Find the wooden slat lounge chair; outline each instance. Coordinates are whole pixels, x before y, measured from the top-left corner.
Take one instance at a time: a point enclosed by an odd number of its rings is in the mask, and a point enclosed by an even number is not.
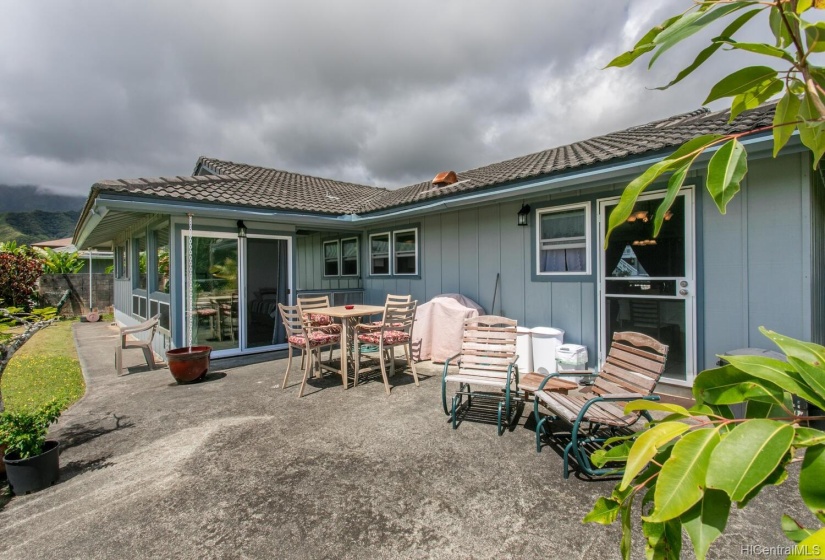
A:
[[[658,396],[652,394],[665,367],[668,347],[649,336],[633,332],[616,332],[606,360],[592,387],[592,393],[567,395],[543,390],[543,382],[535,394],[534,411],[536,422],[536,441],[537,451],[541,452],[542,434],[554,436],[547,426],[551,420],[558,419],[571,425],[570,440],[564,450],[564,479],[569,477],[569,458],[572,453],[578,465],[579,470],[591,476],[621,473],[617,469],[603,468],[594,468],[589,460],[588,449],[605,441],[604,428],[612,434],[619,428],[628,428],[637,422],[641,416],[651,420],[647,411],[624,414],[624,406],[627,402],[638,399],[659,400]],[[558,376],[592,374],[592,371],[569,371],[549,375],[548,379]],[[549,414],[541,418],[540,407],[547,409]]]
[[[457,417],[460,409],[468,411],[474,398],[493,399],[498,401],[497,427],[500,436],[505,428],[511,426],[516,413],[515,398],[518,393],[518,370],[516,364],[516,333],[517,321],[502,317],[488,315],[465,319],[461,352],[445,361],[442,380],[442,403],[445,414],[451,417],[453,428],[457,428]],[[453,398],[449,409],[447,398],[447,383],[458,383],[459,387]],[[449,365],[457,359],[458,373],[449,373]],[[487,391],[474,391],[471,386],[480,386]]]

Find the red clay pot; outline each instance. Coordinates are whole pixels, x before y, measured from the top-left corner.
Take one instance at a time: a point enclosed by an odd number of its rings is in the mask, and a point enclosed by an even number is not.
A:
[[[206,376],[209,367],[210,355],[212,348],[209,346],[196,346],[192,347],[183,347],[166,351],[166,359],[170,370],[173,376],[178,383],[188,383],[200,380]]]

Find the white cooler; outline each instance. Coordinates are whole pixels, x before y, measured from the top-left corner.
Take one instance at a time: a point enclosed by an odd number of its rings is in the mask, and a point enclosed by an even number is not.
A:
[[[575,344],[563,344],[556,349],[556,360],[559,373],[560,372],[586,369],[588,358],[587,347]],[[579,381],[580,378],[570,377],[564,377],[572,381]]]

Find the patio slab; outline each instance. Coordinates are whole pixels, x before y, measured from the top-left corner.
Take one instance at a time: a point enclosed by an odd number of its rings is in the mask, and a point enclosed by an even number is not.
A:
[[[582,525],[581,520],[598,497],[609,492],[614,482],[562,477],[561,458],[551,450],[535,453],[532,432],[522,424],[499,438],[493,425],[467,422],[453,431],[440,407],[440,367],[420,363],[421,387],[416,387],[405,369],[393,379],[392,395],[386,396],[379,377],[344,392],[339,378],[329,377],[310,386],[304,398],[296,398],[300,374],[294,363],[291,386],[279,388],[286,363],[283,359],[228,368],[216,364],[205,383],[177,386],[166,369],[147,371],[139,351],[123,353],[129,374],[117,378],[113,364],[116,330],[107,324],[75,324],[75,336],[88,386],[87,395],[64,414],[52,434],[62,442],[61,482],[34,495],[13,498],[0,512],[0,558],[489,558],[493,557],[618,558],[619,526]],[[712,548],[710,558],[742,557],[744,545],[788,545],[778,526],[782,512],[811,520],[789,481],[783,487],[767,489],[744,513],[733,511],[726,536]],[[640,534],[635,535],[636,557],[643,556]]]

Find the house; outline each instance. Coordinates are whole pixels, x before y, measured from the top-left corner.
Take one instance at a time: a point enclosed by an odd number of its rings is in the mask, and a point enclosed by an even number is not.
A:
[[[793,337],[824,343],[823,260],[825,201],[822,172],[812,169],[811,157],[795,137],[775,160],[770,133],[746,138],[750,168],[740,193],[721,216],[704,188],[704,163],[697,163],[672,207],[659,237],[651,237],[652,216],[662,197],[663,182],[653,185],[638,203],[631,217],[604,243],[606,219],[629,181],[684,141],[702,134],[752,131],[772,123],[772,105],[745,113],[728,123],[728,113],[700,110],[463,172],[434,171],[435,179],[394,190],[361,185],[202,157],[191,176],[105,181],[94,184],[73,236],[77,246],[108,248],[115,253],[115,306],[118,321],[131,324],[159,312],[162,328],[158,349],[188,344],[185,326],[187,261],[191,239],[193,341],[210,341],[216,356],[275,349],[283,342],[283,332],[269,315],[278,302],[290,302],[301,292],[331,292],[336,302],[382,303],[387,293],[411,294],[421,303],[441,293],[460,293],[480,303],[489,312],[517,319],[520,325],[556,327],[565,330],[565,341],[587,345],[592,364],[605,354],[614,330],[648,331],[672,347],[664,380],[678,392],[689,387],[698,371],[716,364],[716,355],[732,349],[770,344],[757,330],[762,325]],[[500,280],[495,308],[491,309],[498,274]]]

